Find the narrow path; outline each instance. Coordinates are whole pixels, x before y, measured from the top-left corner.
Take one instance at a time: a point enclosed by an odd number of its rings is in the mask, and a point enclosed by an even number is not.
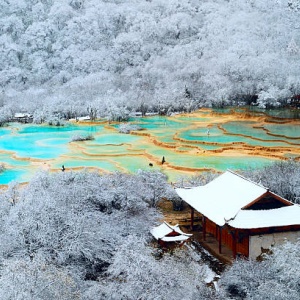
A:
[[[221,275],[224,271],[226,267],[226,264],[222,262],[215,257],[210,254],[198,241],[194,240],[191,243],[191,247],[197,251],[200,255],[204,263],[206,263],[212,271],[216,273],[217,275]]]

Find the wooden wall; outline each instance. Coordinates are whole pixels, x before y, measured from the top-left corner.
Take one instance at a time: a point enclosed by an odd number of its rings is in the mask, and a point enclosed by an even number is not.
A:
[[[256,229],[239,229],[233,228],[227,225],[224,225],[221,230],[221,244],[226,246],[233,251],[233,257],[240,256],[249,257],[249,237],[254,235],[267,234],[279,232],[283,232],[300,231],[300,225],[285,226],[279,227],[262,228]],[[220,240],[220,227],[216,224],[207,218],[205,218],[205,232],[210,234],[214,236],[218,242]]]
[[[239,230],[234,229],[227,226],[223,226],[221,230],[221,244],[226,246],[230,249],[236,254],[248,257],[249,253],[249,235],[247,231]],[[220,226],[219,226],[210,220],[206,218],[205,217],[206,232],[211,234],[218,240],[216,241],[220,241]]]

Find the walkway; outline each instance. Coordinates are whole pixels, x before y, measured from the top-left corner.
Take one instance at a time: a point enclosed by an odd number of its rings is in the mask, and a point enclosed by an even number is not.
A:
[[[217,240],[212,235],[208,234],[206,234],[206,239],[204,242],[203,238],[202,231],[192,231],[188,230],[189,233],[193,233],[193,241],[197,242],[204,248],[208,251],[215,257],[223,263],[226,264],[232,264],[233,260],[232,250],[231,250],[227,247],[224,245],[222,245],[222,252],[220,255],[219,250],[219,244]]]
[[[191,240],[191,244],[195,246],[197,250],[201,252],[201,246],[205,249],[212,255],[219,260],[221,264],[227,265],[232,263],[234,259],[233,258],[232,252],[229,248],[222,244],[222,253],[220,254],[218,250],[219,245],[217,240],[211,235],[207,233],[205,242],[203,239],[201,224],[201,217],[196,211],[195,213],[194,226],[193,230],[190,230],[190,225],[191,221],[190,219],[191,215],[189,207],[184,207],[183,211],[173,211],[173,209],[171,201],[163,201],[159,206],[163,213],[164,217],[162,221],[165,221],[173,225],[179,224],[182,231],[194,234]]]

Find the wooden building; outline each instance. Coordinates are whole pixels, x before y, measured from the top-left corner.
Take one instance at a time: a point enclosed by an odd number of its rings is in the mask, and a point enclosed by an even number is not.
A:
[[[300,95],[295,95],[291,98],[290,105],[290,106],[296,108],[300,108]]]
[[[158,226],[151,229],[150,231],[153,236],[158,242],[161,246],[165,246],[169,243],[176,243],[180,245],[182,245],[190,238],[191,238],[192,234],[189,234],[182,232],[178,224],[174,226],[173,226],[166,222],[163,222],[162,224]]]
[[[13,122],[28,123],[32,123],[33,120],[33,116],[31,114],[27,113],[15,113],[13,118],[9,121]]]
[[[300,206],[292,203],[270,191],[266,188],[243,177],[231,171],[227,171],[206,185],[188,189],[180,188],[176,189],[177,194],[191,207],[191,226],[193,226],[194,212],[196,211],[202,215],[202,225],[203,239],[205,240],[207,234],[211,234],[217,239],[219,246],[219,252],[222,253],[222,245],[225,245],[232,250],[233,257],[241,256],[248,257],[253,259],[257,258],[260,254],[273,246],[281,244],[287,240],[292,242],[297,241],[300,237]]]

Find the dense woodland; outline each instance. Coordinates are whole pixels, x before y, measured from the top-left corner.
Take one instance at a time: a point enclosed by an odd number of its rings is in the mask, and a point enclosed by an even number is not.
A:
[[[150,236],[149,229],[159,223],[162,217],[157,205],[161,198],[175,199],[175,193],[164,175],[156,171],[140,171],[134,175],[118,173],[101,175],[97,172],[82,171],[78,172],[67,171],[55,173],[41,172],[25,187],[12,182],[0,196],[0,221],[1,225],[0,262],[0,298],[4,300],[13,299],[84,299],[88,300],[103,299],[231,299],[300,299],[299,271],[299,244],[289,244],[273,249],[273,254],[268,256],[261,262],[240,260],[225,270],[218,282],[218,290],[205,283],[214,276],[199,254],[190,247],[184,247],[169,253],[163,253]],[[300,163],[292,161],[277,163],[259,171],[247,171],[254,178],[260,178],[262,184],[276,188],[275,182],[280,182],[280,189],[274,190],[296,202],[300,196]],[[183,179],[191,185],[204,184],[212,179],[214,174],[206,173]],[[287,182],[286,176],[292,179]]]
[[[1,47],[0,66],[1,106],[1,117],[8,116],[15,112],[27,111],[35,114],[36,120],[42,120],[45,115],[60,113],[67,118],[86,114],[116,118],[125,118],[132,111],[170,113],[174,111],[189,111],[202,106],[250,103],[257,100],[261,107],[270,107],[287,104],[294,95],[300,94],[300,48],[299,23],[300,5],[298,0],[171,0],[42,0],[0,0],[0,33]]]

